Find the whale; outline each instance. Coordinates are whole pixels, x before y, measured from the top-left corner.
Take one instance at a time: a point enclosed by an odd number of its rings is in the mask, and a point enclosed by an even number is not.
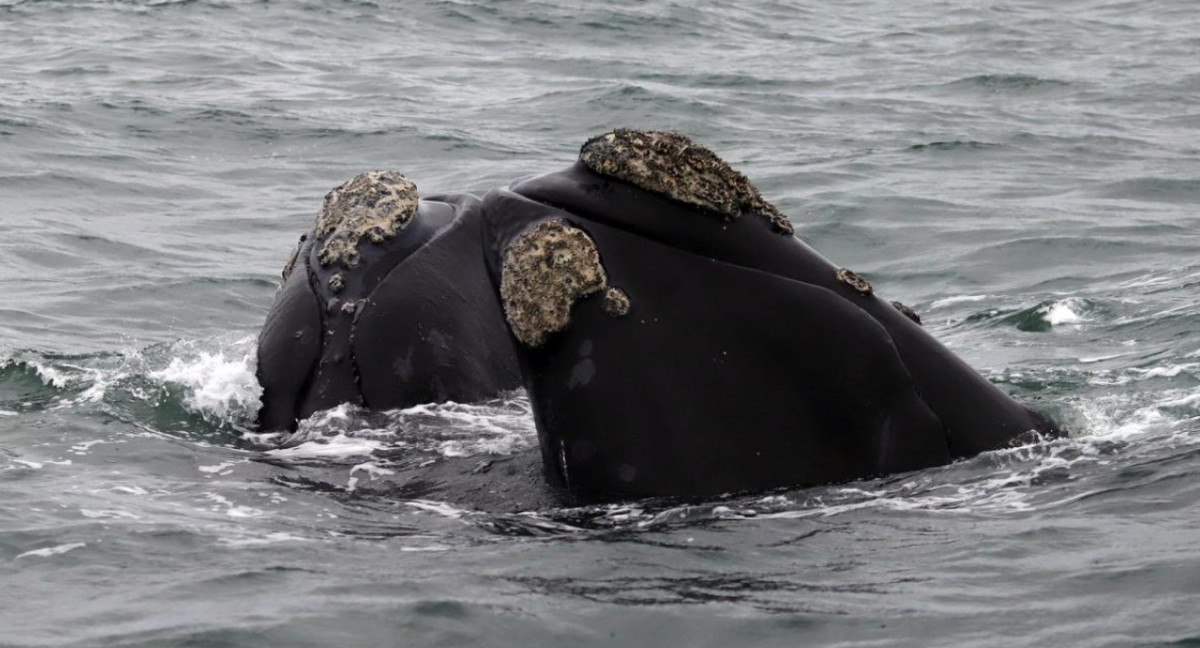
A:
[[[327,193],[312,229],[303,236],[283,270],[282,279],[258,339],[256,376],[263,390],[257,424],[262,431],[290,431],[315,412],[347,403],[371,410],[396,409],[424,403],[477,401],[520,387],[518,363],[481,252],[482,216],[480,199],[470,194],[447,194],[421,198],[414,183],[397,171],[370,171],[356,176]]]
[[[797,237],[791,220],[741,174],[710,150],[678,132],[617,129],[586,140],[577,159],[564,168],[487,192],[481,203],[487,271],[532,407],[547,482],[582,502],[647,497],[694,497],[841,482],[920,469],[1064,433],[1051,418],[1018,402],[986,380],[924,329],[911,309],[883,298],[866,278],[823,257]]]
[[[471,460],[437,462],[410,474],[398,492],[456,494],[494,509],[650,497],[697,497],[834,483],[937,466],[984,452],[1065,434],[1051,418],[1016,401],[986,380],[927,332],[914,310],[878,295],[868,279],[821,256],[796,236],[792,221],[716,153],[676,132],[617,129],[586,140],[577,159],[560,170],[523,179],[484,195],[450,194],[421,198],[410,180],[393,170],[362,173],[329,192],[313,226],[292,254],[260,335],[257,374],[263,389],[259,428],[288,431],[314,412],[346,403],[377,411],[442,401],[474,402],[523,387],[528,395],[539,441],[534,455],[495,458],[482,470]],[[541,465],[542,482],[532,478],[531,459]]]

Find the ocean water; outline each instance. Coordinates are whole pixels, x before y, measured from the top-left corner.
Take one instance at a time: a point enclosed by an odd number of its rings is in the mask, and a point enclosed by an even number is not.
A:
[[[420,2],[0,0],[0,506],[0,646],[998,646],[1200,646],[1200,14],[1193,0],[714,2],[429,0]],[[519,392],[488,403],[430,405],[375,415],[341,408],[316,415],[288,438],[257,435],[253,347],[284,261],[328,189],[363,169],[397,168],[429,192],[486,189],[568,164],[586,137],[619,126],[679,129],[708,145],[749,175],[793,219],[799,237],[921,313],[928,329],[1004,389],[1060,417],[1073,436],[885,479],[700,502],[638,501],[599,507],[500,511],[447,500],[438,482],[399,485],[423,463],[501,461],[537,444],[527,401]]]

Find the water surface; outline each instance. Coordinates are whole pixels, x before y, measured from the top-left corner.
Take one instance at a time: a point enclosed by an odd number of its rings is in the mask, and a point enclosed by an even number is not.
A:
[[[1200,262],[1199,14],[1189,0],[1024,2],[636,2],[531,1],[323,2],[0,0],[0,445],[0,646],[524,645],[1183,646],[1200,644]],[[569,164],[587,136],[623,125],[683,130],[737,165],[792,217],[799,237],[921,313],[928,329],[997,384],[1061,418],[1074,436],[893,478],[697,503],[639,502],[602,507],[493,513],[439,499],[437,485],[389,490],[423,461],[498,461],[537,444],[527,401],[520,393],[490,403],[431,405],[376,416],[340,409],[317,415],[288,440],[255,435],[254,341],[285,259],[328,189],[363,169],[396,168],[429,193],[486,189]]]

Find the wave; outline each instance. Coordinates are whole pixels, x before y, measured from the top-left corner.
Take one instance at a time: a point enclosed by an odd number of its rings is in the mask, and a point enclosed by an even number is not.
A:
[[[1007,74],[984,74],[960,78],[943,84],[939,87],[947,90],[995,93],[999,94],[1006,93],[1010,94],[1061,89],[1071,87],[1071,83],[1057,79],[1040,77],[1032,75],[1016,73]]]
[[[82,414],[100,412],[143,424],[166,426],[164,433],[222,434],[251,425],[261,392],[254,374],[254,337],[226,337],[214,340],[178,342],[113,353],[66,355],[23,350],[12,351],[0,363],[0,407],[21,411],[44,409],[71,411]]]
[[[973,151],[988,150],[1002,148],[1002,145],[995,143],[971,140],[953,140],[951,141],[937,141],[924,144],[918,144],[908,147],[907,151],[918,152],[938,152],[961,151]]]
[[[1088,192],[1092,195],[1113,200],[1190,205],[1194,205],[1200,202],[1200,181],[1192,178],[1143,177],[1126,179],[1105,184]]]

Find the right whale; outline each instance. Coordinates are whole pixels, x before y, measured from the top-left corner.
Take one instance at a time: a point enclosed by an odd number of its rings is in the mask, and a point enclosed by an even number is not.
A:
[[[827,260],[794,236],[791,224],[748,180],[707,149],[677,133],[620,128],[588,140],[572,166],[489,192],[483,200],[485,257],[532,404],[546,477],[583,501],[650,496],[692,496],[837,482],[934,466],[1026,441],[1033,435],[1057,436],[1063,433],[1051,419],[1020,404],[979,375],[924,330],[908,308],[882,300],[862,277]]]
[[[304,237],[284,270],[282,282],[259,336],[256,374],[263,391],[257,423],[262,431],[291,431],[314,412],[347,403],[379,411],[433,402],[469,402],[490,398],[519,385],[517,365],[481,255],[482,222],[479,199],[469,194],[450,194],[419,198],[415,184],[395,171],[375,171],[360,174],[329,192],[312,230]]]

